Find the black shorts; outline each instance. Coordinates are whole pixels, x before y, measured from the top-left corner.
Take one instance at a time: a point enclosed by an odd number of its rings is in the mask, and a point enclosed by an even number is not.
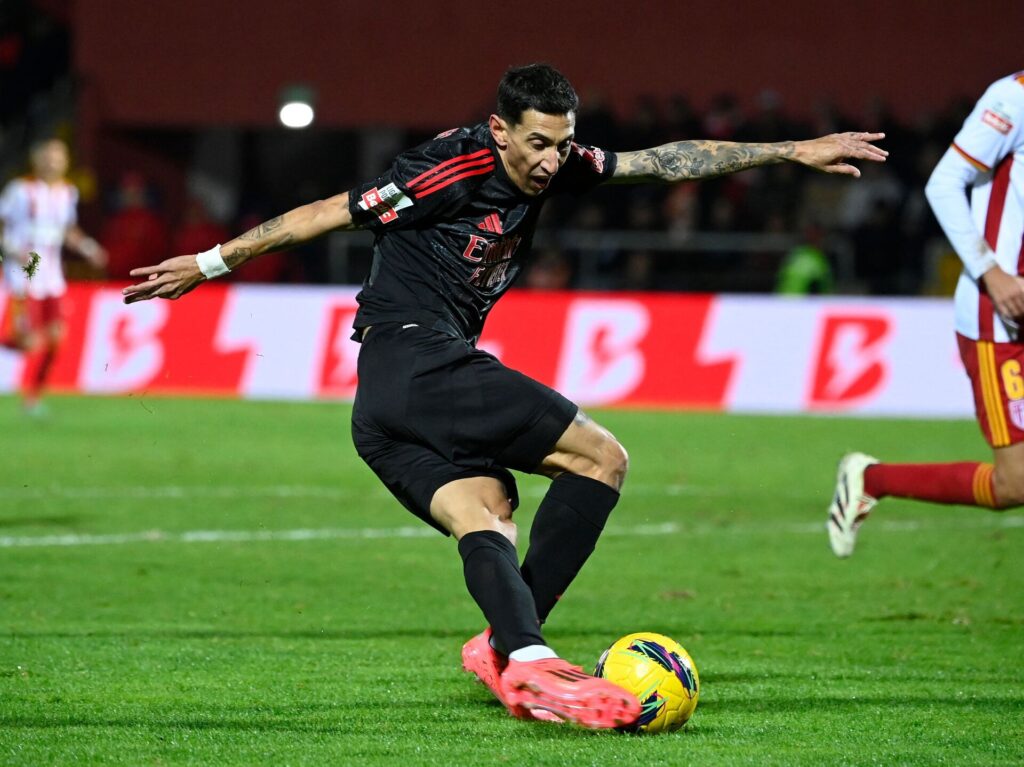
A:
[[[428,512],[432,498],[440,487],[456,479],[489,475],[502,481],[514,509],[518,504],[517,487],[509,469],[533,473],[577,415],[578,407],[557,392],[501,364],[493,355],[477,349],[463,340],[415,325],[385,324],[373,326],[364,338],[358,361],[358,386],[353,410],[352,433],[357,452],[405,507],[444,533]]]

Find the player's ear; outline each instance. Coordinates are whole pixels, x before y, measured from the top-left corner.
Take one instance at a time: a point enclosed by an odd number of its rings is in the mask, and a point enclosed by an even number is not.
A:
[[[491,114],[489,120],[489,128],[496,145],[499,149],[504,150],[508,148],[508,127],[506,123],[502,118],[495,114]]]

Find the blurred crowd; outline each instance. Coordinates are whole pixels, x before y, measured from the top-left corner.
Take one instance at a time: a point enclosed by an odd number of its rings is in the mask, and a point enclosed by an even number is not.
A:
[[[918,114],[911,123],[891,113],[885,103],[869,100],[858,114],[843,114],[829,101],[818,102],[809,116],[795,118],[779,93],[766,89],[748,104],[726,93],[697,109],[683,94],[669,99],[640,98],[626,110],[613,111],[599,93],[584,93],[577,128],[579,141],[613,151],[628,151],[691,138],[767,142],[808,138],[844,130],[885,131],[890,158],[885,165],[863,164],[861,180],[827,176],[786,163],[696,184],[602,188],[580,199],[557,198],[548,204],[522,284],[543,290],[560,288],[817,293],[838,291],[885,295],[950,292],[959,267],[923,197],[924,182],[970,110],[971,99],[956,99],[934,114]],[[170,192],[135,168],[118,168],[116,175],[99,180],[73,167],[72,178],[83,190],[83,201],[92,200],[92,227],[111,256],[105,274],[95,275],[81,265],[70,264],[70,275],[126,279],[131,268],[174,255],[207,249],[306,199],[283,199],[271,188],[297,188],[286,180],[245,177],[228,198],[244,201],[228,209],[197,193],[169,204]],[[0,151],[18,118],[30,113],[34,94],[50,88],[69,68],[67,29],[53,13],[42,13],[28,0],[0,2]],[[275,282],[359,282],[368,266],[368,245],[346,246],[344,269],[332,264],[329,244],[306,245],[301,259],[275,254],[255,261],[233,279]],[[359,180],[356,159],[337,160],[340,176],[304,188],[310,199],[337,193]],[[332,157],[352,155],[371,142],[350,135],[337,141]],[[414,145],[429,136],[410,132],[395,139],[397,148]],[[66,120],[65,136],[74,147],[73,126]],[[318,163],[296,163],[315,173]]]
[[[173,221],[165,212],[158,189],[137,171],[126,171],[121,176],[115,188],[107,194],[106,207],[98,233],[98,239],[108,252],[108,261],[103,276],[111,279],[128,280],[130,269],[151,264],[173,255],[197,253],[227,242],[235,236],[256,226],[266,218],[260,213],[249,211],[226,222],[217,220],[210,212],[204,200],[197,196],[189,197],[179,217]],[[305,272],[299,260],[291,259],[283,253],[268,254],[248,264],[244,271],[227,277],[250,282],[318,282],[323,280]]]
[[[604,187],[582,198],[555,198],[546,208],[535,250],[520,284],[537,289],[598,289],[818,293],[838,291],[881,295],[949,293],[959,267],[923,197],[923,185],[971,106],[968,101],[951,102],[943,112],[922,115],[911,125],[890,114],[884,104],[871,102],[860,115],[844,115],[827,103],[820,103],[809,121],[789,117],[778,94],[767,90],[746,110],[735,98],[722,94],[707,110],[697,111],[682,95],[665,102],[644,98],[623,120],[592,96],[579,116],[577,134],[582,142],[624,151],[689,138],[768,142],[804,138],[845,130],[882,130],[888,135],[882,144],[892,153],[886,165],[864,164],[860,180],[819,174],[791,164],[779,164],[708,182],[670,186]],[[174,221],[162,207],[160,189],[137,172],[126,171],[113,189],[103,190],[104,211],[98,237],[111,254],[107,277],[123,280],[131,268],[169,255],[196,252],[224,242],[278,212],[272,203],[252,206],[235,216],[216,220],[199,197],[190,198]],[[327,248],[321,242],[298,259],[276,254],[250,264],[237,278],[248,281],[293,282],[359,281],[361,270],[340,274],[327,266]],[[366,265],[367,254],[355,250],[356,264]],[[405,145],[416,143],[423,136],[408,134]]]
[[[944,292],[959,269],[924,198],[923,185],[971,107],[970,99],[953,100],[941,112],[918,116],[912,125],[898,118],[882,102],[870,101],[859,115],[843,115],[831,102],[819,102],[808,120],[788,116],[780,94],[765,89],[751,105],[725,93],[715,99],[706,110],[696,110],[683,95],[665,101],[641,99],[623,120],[594,97],[584,101],[576,132],[582,141],[626,151],[689,138],[768,142],[807,138],[845,130],[885,131],[890,158],[886,164],[863,163],[859,180],[818,174],[788,163],[758,169],[707,182],[671,186],[609,187],[590,197],[553,203],[547,220],[572,229],[664,233],[663,243],[652,239],[652,247],[621,246],[583,253],[561,238],[557,246],[540,250],[527,282],[601,288],[809,292],[852,291],[884,295]],[[758,235],[741,239],[735,234]]]

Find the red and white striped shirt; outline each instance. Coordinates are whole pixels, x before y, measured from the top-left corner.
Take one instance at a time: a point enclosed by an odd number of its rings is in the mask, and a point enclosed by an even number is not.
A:
[[[62,296],[66,288],[61,261],[61,250],[67,229],[76,223],[77,189],[66,181],[50,183],[34,178],[19,178],[8,183],[0,194],[0,219],[3,223],[3,236],[5,255],[3,269],[5,287],[13,294],[35,298]],[[31,279],[25,272],[22,259],[30,252],[37,252],[40,258]]]
[[[955,294],[956,331],[971,339],[1003,342],[1019,340],[1017,326],[999,316],[979,279],[992,266],[997,265],[1009,274],[1024,274],[1024,110],[1024,75],[1024,71],[999,79],[989,86],[968,117],[949,150],[936,167],[926,187],[926,194],[937,218],[964,264]]]

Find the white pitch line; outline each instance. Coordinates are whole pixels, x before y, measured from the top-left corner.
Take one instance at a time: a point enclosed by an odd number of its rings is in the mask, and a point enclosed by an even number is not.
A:
[[[0,548],[89,546],[94,545],[120,545],[140,543],[208,543],[293,542],[318,540],[417,539],[437,537],[437,532],[424,525],[392,528],[308,528],[284,530],[197,530],[178,532],[151,530],[117,534],[73,534],[42,536],[0,536]],[[803,535],[807,534],[824,535],[824,523],[754,524],[729,524],[717,525],[668,522],[660,524],[642,524],[629,527],[609,526],[604,534],[613,537],[645,537],[671,535],[705,536],[723,534],[761,534],[770,532]],[[960,530],[1024,528],[1024,516],[988,515],[973,523],[925,524],[914,521],[880,521],[872,527],[888,532],[914,532],[927,529]]]
[[[138,543],[206,543],[229,542],[296,541],[340,539],[421,538],[439,535],[434,529],[425,526],[419,527],[346,529],[342,528],[322,528],[279,530],[197,530],[178,532],[151,530],[120,534],[73,534],[31,537],[6,536],[0,538],[0,548],[105,545],[116,545]]]
[[[54,498],[77,500],[143,499],[147,500],[162,499],[180,500],[210,498],[214,499],[293,498],[345,499],[357,496],[365,497],[368,493],[354,490],[326,486],[286,485],[245,487],[233,486],[139,486],[117,487],[81,487],[56,485],[48,487],[0,487],[0,500],[42,500]],[[381,487],[381,493],[387,492]]]
[[[354,489],[343,487],[304,485],[236,486],[147,486],[101,487],[52,485],[40,487],[24,487],[0,486],[0,502],[57,499],[92,501],[126,499],[130,500],[253,499],[265,498],[343,500],[354,498],[387,498],[391,496],[383,486],[370,489]],[[669,497],[683,496],[694,497],[721,497],[727,493],[723,488],[686,485],[630,484],[625,491],[630,495]],[[541,498],[547,491],[547,485],[521,487],[520,496],[530,498]]]

